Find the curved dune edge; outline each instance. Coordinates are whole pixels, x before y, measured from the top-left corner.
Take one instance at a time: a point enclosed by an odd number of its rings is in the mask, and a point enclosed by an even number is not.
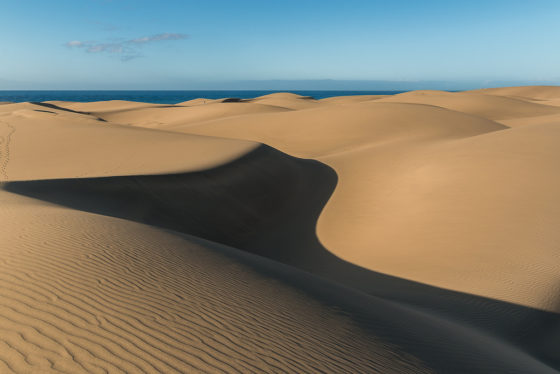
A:
[[[380,100],[300,111],[224,119],[169,128],[176,131],[259,141],[299,157],[314,158],[332,167],[339,175],[339,185],[320,217],[317,230],[319,239],[328,250],[343,259],[369,269],[449,289],[558,312],[557,263],[549,260],[554,255],[558,232],[554,228],[560,217],[557,209],[541,209],[548,202],[553,206],[557,199],[553,191],[559,185],[553,165],[558,158],[556,143],[558,116],[542,117],[541,105],[528,117],[532,103],[527,102],[518,129],[511,129],[488,118],[432,105],[398,102],[400,97],[420,97],[429,102],[445,99],[454,103],[466,102],[469,108],[489,98],[490,102],[484,104],[483,113],[499,98],[498,113],[516,111],[520,100],[479,94],[422,91],[390,96],[391,102]],[[536,238],[534,230],[537,221],[542,232]],[[417,260],[408,263],[401,260],[412,256]],[[539,243],[535,250],[530,242]],[[546,110],[559,111],[547,105]]]
[[[560,126],[534,125],[490,133],[463,139],[440,142],[417,148],[368,149],[321,159],[336,170],[340,181],[333,195],[320,216],[317,228],[318,236],[324,246],[342,258],[370,269],[432,285],[559,313],[560,309],[558,274],[559,265],[556,261],[556,244],[560,238],[557,228],[560,217],[560,202],[556,192],[560,186],[560,179],[555,171],[560,154],[557,144],[560,133]]]

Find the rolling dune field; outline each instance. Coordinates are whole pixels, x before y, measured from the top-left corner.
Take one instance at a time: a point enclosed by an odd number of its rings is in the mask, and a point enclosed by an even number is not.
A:
[[[173,105],[117,101],[84,103],[56,101],[0,104],[0,373],[560,373],[560,179],[560,87],[534,86],[498,88],[459,92],[415,91],[400,94],[338,97],[319,100],[290,93],[277,93],[251,99],[198,99]]]

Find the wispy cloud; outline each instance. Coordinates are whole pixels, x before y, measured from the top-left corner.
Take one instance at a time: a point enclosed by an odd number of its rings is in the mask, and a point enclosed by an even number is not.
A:
[[[159,41],[170,40],[180,40],[187,39],[189,35],[177,33],[161,33],[163,34],[158,34],[150,36],[133,39],[130,42],[138,44],[142,44]]]
[[[82,47],[84,43],[80,41],[70,41],[66,43],[66,46],[71,47]]]
[[[76,48],[85,50],[88,53],[106,53],[118,55],[122,61],[128,61],[143,56],[140,50],[144,45],[157,42],[183,40],[189,37],[187,34],[177,33],[163,33],[154,35],[125,40],[102,43],[94,41],[83,41],[75,40],[65,43],[65,46],[69,48]]]

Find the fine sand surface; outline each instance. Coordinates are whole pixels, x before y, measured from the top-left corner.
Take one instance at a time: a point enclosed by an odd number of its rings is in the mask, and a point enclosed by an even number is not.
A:
[[[198,99],[174,105],[118,101],[83,103],[54,101],[42,103],[7,103],[0,106],[0,339],[0,373],[188,373],[192,372],[453,373],[558,373],[560,369],[560,229],[560,87],[511,87],[462,92],[416,91],[390,96],[351,96],[318,100],[289,93],[272,94],[252,99]]]

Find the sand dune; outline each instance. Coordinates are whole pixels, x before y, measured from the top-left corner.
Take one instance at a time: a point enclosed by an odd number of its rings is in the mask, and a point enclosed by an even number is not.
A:
[[[316,157],[332,153],[336,153],[361,147],[383,146],[397,142],[408,141],[422,142],[432,138],[447,137],[453,138],[504,129],[503,125],[484,119],[453,111],[431,106],[396,103],[381,103],[377,101],[342,105],[335,105],[301,111],[257,115],[241,118],[228,118],[196,124],[188,123],[184,126],[163,127],[174,131],[213,136],[222,136],[243,139],[249,139],[265,143],[298,157]]]
[[[483,94],[472,91],[452,93],[448,92],[432,91],[414,91],[391,96],[379,100],[385,102],[415,103],[420,104],[433,105],[498,121],[507,119],[533,117],[539,115],[544,115],[557,114],[560,112],[558,108],[512,97]]]
[[[560,106],[560,87],[554,86],[525,86],[523,87],[510,87],[486,89],[472,91],[474,92],[491,95],[504,96],[508,96],[530,101],[540,104],[543,104],[551,106]]]
[[[0,276],[1,287],[0,326],[2,333],[0,356],[2,372],[112,372],[120,373],[251,372],[274,371],[296,372],[331,371],[380,371],[387,366],[394,373],[429,372],[421,361],[386,340],[368,333],[349,317],[338,313],[336,305],[352,314],[361,313],[343,300],[328,307],[318,298],[308,297],[281,278],[304,278],[300,285],[307,289],[331,286],[281,268],[268,269],[271,265],[266,263],[259,267],[260,259],[240,257],[230,249],[117,219],[70,210],[2,193],[3,238],[4,248]]]
[[[321,103],[312,97],[307,96],[303,96],[291,93],[274,93],[255,98],[250,101],[257,103],[281,107],[291,109],[303,109],[318,107]]]
[[[388,95],[357,95],[353,96],[341,96],[325,98],[320,100],[321,102],[343,104],[361,102],[374,100],[386,97]]]
[[[200,98],[176,104],[183,106],[195,106],[203,104],[230,103],[253,103],[286,109],[301,109],[318,106],[319,102],[311,97],[303,96],[291,93],[274,93],[265,95],[251,99],[228,98],[218,99],[210,99]]]
[[[101,111],[93,112],[99,117],[115,123],[133,125],[142,127],[157,128],[181,124],[195,123],[205,121],[221,118],[261,113],[281,112],[290,110],[286,108],[263,104],[244,102],[218,102],[220,101],[201,105],[191,106],[185,107],[175,106],[164,108],[166,110],[155,110],[151,108],[143,108],[135,110],[129,110],[105,112]]]
[[[2,301],[0,316],[3,348],[0,352],[2,370],[19,372],[42,369],[46,372],[263,372],[378,372],[382,373],[467,372],[494,370],[515,373],[549,373],[551,369],[514,347],[460,325],[396,304],[363,295],[290,268],[219,245],[119,219],[72,210],[5,193],[1,195],[2,213],[10,218],[3,228],[3,240],[9,250],[4,252],[0,278]]]
[[[555,170],[560,151],[556,144],[560,129],[557,125],[531,126],[492,132],[456,140],[448,140],[414,148],[408,145],[360,150],[322,160],[335,168],[340,181],[334,194],[321,215],[317,228],[320,241],[335,254],[346,260],[371,269],[446,288],[558,312],[560,304],[558,289],[558,263],[549,261],[556,256],[556,243],[560,240],[557,224],[560,219],[560,204],[556,192],[560,186],[560,179]],[[402,258],[415,258],[411,263]]]
[[[156,104],[118,100],[111,100],[109,101],[85,102],[74,102],[52,101],[48,101],[45,103],[51,103],[61,107],[78,111],[89,112],[114,112],[147,108],[153,108],[170,107],[166,104]]]
[[[115,125],[99,121],[94,116],[54,109],[26,103],[2,106],[0,110],[0,134],[5,137],[4,146],[9,155],[4,158],[6,164],[3,170],[5,180],[67,178],[140,174],[161,174],[181,171],[206,169],[236,158],[255,148],[257,144],[249,142],[175,134],[165,132]]]
[[[0,106],[0,166],[4,182],[0,195],[2,253],[0,277],[0,372],[329,372],[556,373],[559,368],[560,318],[558,241],[560,179],[557,171],[560,108],[553,105],[560,97],[558,87],[514,87],[463,92],[419,91],[390,96],[344,97],[320,100],[287,93],[239,101],[199,99],[175,105],[122,102],[73,103],[63,102],[9,104]]]
[[[556,86],[522,86],[518,87],[512,87],[492,88],[476,90],[470,92],[502,96],[510,96],[536,100],[543,100],[560,98],[560,87]]]
[[[314,157],[334,168],[339,178],[338,186],[318,221],[318,237],[325,247],[341,258],[370,269],[447,288],[555,311],[560,301],[555,297],[556,266],[544,272],[556,240],[554,225],[560,218],[557,211],[552,210],[546,215],[540,210],[543,203],[556,201],[553,193],[559,182],[553,172],[554,163],[560,154],[556,153],[557,126],[553,123],[525,129],[510,129],[493,121],[433,106],[377,101],[270,115],[253,116],[242,121],[235,118],[207,122],[182,128],[178,126],[172,130],[206,135],[242,138],[266,143],[298,157]],[[530,222],[529,212],[540,216],[541,223],[550,222],[545,237],[550,239],[548,246],[539,245],[539,254],[527,261],[523,254],[535,227]],[[517,259],[504,264],[501,255],[493,256],[479,244],[491,238],[513,253],[515,247],[519,253]],[[512,284],[511,275],[520,273],[523,266],[542,269],[536,272],[530,271],[531,280]],[[426,265],[402,263],[402,258],[411,255],[425,256]],[[464,252],[464,261],[480,262],[483,257],[486,268],[475,269],[456,259]],[[451,96],[455,93],[412,92],[408,95]],[[491,213],[522,218],[516,222],[510,218],[511,227],[504,222],[506,216],[494,217]],[[407,230],[407,235],[401,235],[402,225],[407,223],[417,231]],[[441,218],[431,222],[426,214],[432,210]],[[520,151],[531,143],[531,157]],[[489,208],[483,221],[479,215],[484,206]],[[391,251],[371,251],[386,245]],[[379,233],[372,236],[371,227],[379,227]],[[471,247],[478,247],[482,252],[475,256]],[[520,200],[529,200],[522,206],[518,205]],[[537,109],[535,118],[543,118]],[[455,175],[461,180],[455,181],[450,178]],[[503,231],[498,239],[497,228]],[[475,223],[479,228],[473,232]]]

